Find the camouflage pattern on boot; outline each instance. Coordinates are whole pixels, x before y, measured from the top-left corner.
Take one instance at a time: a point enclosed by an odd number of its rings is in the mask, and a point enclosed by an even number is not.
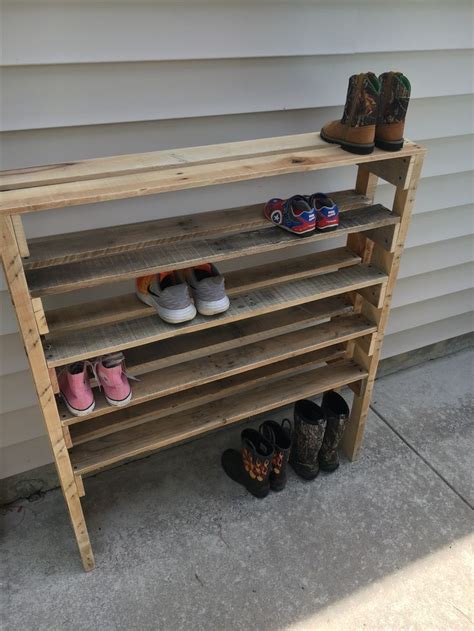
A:
[[[389,151],[395,151],[400,150],[403,146],[404,140],[403,135],[406,115],[411,93],[411,88],[409,80],[400,72],[389,72],[381,74],[379,78],[381,87],[377,121],[375,136],[375,143],[377,147]]]
[[[324,394],[322,404],[322,410],[327,422],[322,446],[318,456],[320,468],[324,471],[329,472],[335,471],[339,465],[338,447],[342,438],[349,415],[349,408],[342,396],[335,392],[331,391]]]
[[[274,451],[271,467],[270,480],[270,487],[272,491],[279,492],[285,488],[287,480],[287,465],[290,453],[292,438],[292,429],[289,419],[284,419],[281,423],[271,420],[265,421],[260,427],[260,433],[272,444]]]
[[[312,480],[318,475],[319,471],[318,455],[323,441],[324,434],[326,427],[326,421],[320,407],[315,403],[309,400],[300,400],[295,403],[294,412],[294,419],[293,440],[291,449],[289,462],[297,475],[307,480]]]
[[[350,152],[360,154],[369,154],[374,150],[375,129],[380,90],[379,80],[374,73],[369,72],[351,76],[349,82],[344,110],[341,119],[327,123],[321,128],[320,137],[328,143],[340,144],[342,148]]]

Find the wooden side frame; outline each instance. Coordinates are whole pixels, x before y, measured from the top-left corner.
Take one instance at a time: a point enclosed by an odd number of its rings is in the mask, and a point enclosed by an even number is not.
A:
[[[67,506],[83,565],[86,572],[94,569],[95,563],[83,512],[79,497],[79,492],[71,463],[59,417],[49,371],[43,351],[38,323],[25,277],[20,250],[11,216],[6,215],[0,218],[0,225],[2,245],[2,262],[12,301],[16,312],[19,328],[30,365],[36,391],[46,426],[60,483]]]
[[[393,250],[384,248],[379,244],[373,242],[367,235],[361,234],[349,235],[347,244],[350,249],[362,257],[363,262],[371,263],[388,274],[388,280],[382,292],[380,304],[374,305],[374,301],[360,295],[354,301],[355,310],[371,316],[378,323],[378,330],[372,343],[367,345],[366,341],[353,341],[349,352],[357,363],[367,369],[368,376],[362,386],[360,393],[355,394],[349,422],[342,441],[344,452],[353,461],[360,451],[382,345],[390,311],[392,297],[398,274],[401,256],[403,251],[425,153],[420,151],[409,159],[390,160],[382,166],[390,171],[390,180],[385,171],[382,176],[381,170],[376,163],[369,164],[359,167],[356,185],[356,191],[370,197],[374,195],[379,175],[397,185],[392,211],[400,217],[400,223]],[[395,168],[398,163],[402,172],[397,175]]]

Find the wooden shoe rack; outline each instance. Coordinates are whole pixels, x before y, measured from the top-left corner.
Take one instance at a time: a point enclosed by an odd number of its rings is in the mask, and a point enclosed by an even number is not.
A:
[[[85,570],[94,569],[94,559],[80,499],[84,494],[83,476],[132,457],[154,451],[332,388],[350,385],[355,395],[343,446],[348,457],[354,459],[360,447],[391,300],[425,152],[423,148],[408,140],[397,154],[376,150],[369,156],[358,156],[322,142],[316,133],[91,160],[4,172],[0,175],[0,211],[3,265],[80,553]],[[356,168],[355,190],[332,193],[342,211],[338,232],[317,233],[302,239],[273,226],[262,217],[263,202],[250,206],[27,240],[21,218],[26,213],[292,173],[352,165]],[[225,274],[232,307],[218,317],[200,317],[181,325],[168,325],[131,293],[48,310],[47,296],[108,284],[163,270],[185,268],[202,261],[218,262],[281,249],[286,262],[241,269]],[[139,376],[131,403],[120,409],[109,406],[97,391],[95,411],[84,417],[72,416],[58,398],[57,369],[76,361],[119,350],[125,350],[128,371]],[[301,245],[346,236],[346,246],[303,256],[297,254]],[[378,177],[395,186],[391,210],[373,202]]]

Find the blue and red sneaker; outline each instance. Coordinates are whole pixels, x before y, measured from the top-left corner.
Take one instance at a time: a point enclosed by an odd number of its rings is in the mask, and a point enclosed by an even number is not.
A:
[[[278,198],[274,198],[268,201],[264,208],[264,216],[278,226],[288,231],[300,235],[315,231],[316,223],[316,214],[305,196],[301,195],[296,195],[285,200]]]
[[[306,197],[309,205],[314,211],[316,219],[316,229],[319,231],[329,231],[337,229],[339,222],[339,210],[336,204],[333,200],[322,193],[316,193]]]

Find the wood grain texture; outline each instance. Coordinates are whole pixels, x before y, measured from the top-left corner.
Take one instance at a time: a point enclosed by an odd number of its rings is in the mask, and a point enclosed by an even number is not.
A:
[[[377,327],[358,315],[339,316],[331,321],[243,346],[169,366],[166,370],[160,369],[142,374],[139,381],[132,384],[133,398],[127,406],[131,407],[149,400],[169,395],[213,381],[231,376],[289,358],[336,344],[340,344],[374,332]],[[114,412],[115,408],[109,405],[98,388],[94,388],[95,409],[86,416],[90,418]],[[58,407],[61,419],[65,420],[72,415],[61,403]],[[209,341],[212,346],[212,333]]]
[[[236,348],[312,326],[330,317],[349,313],[352,309],[351,303],[341,298],[334,297],[256,317],[207,330],[200,331],[126,350],[127,372],[134,375],[149,371],[167,367],[185,361]]]
[[[95,562],[75,481],[55,401],[54,393],[44,355],[34,310],[28,291],[20,254],[14,232],[13,225],[9,217],[2,217],[0,223],[2,246],[1,251],[3,268],[17,316],[19,327],[32,372],[33,380],[49,438],[60,483],[66,503],[84,568],[87,571],[94,569]]]
[[[182,242],[220,235],[227,235],[259,229],[271,228],[272,224],[263,217],[264,201],[254,205],[223,210],[189,214],[175,217],[56,235],[37,238],[29,240],[29,258],[23,262],[26,270],[93,258],[175,242]],[[341,212],[371,205],[366,197],[349,190],[330,193],[330,197],[336,201]]]
[[[288,173],[303,172],[393,159],[391,153],[376,149],[371,155],[363,156],[351,154],[334,145],[323,144],[316,133],[312,146],[294,149],[278,148],[279,143],[298,144],[298,137],[283,137],[249,142],[259,147],[257,151],[248,147],[246,151],[232,143],[204,148],[191,160],[171,158],[171,164],[142,169],[136,166],[142,158],[134,156],[129,166],[123,164],[115,170],[102,167],[97,172],[97,177],[89,173],[86,180],[75,174],[72,178],[68,175],[63,183],[47,184],[45,180],[38,186],[38,172],[48,170],[48,167],[37,167],[34,187],[3,191],[0,200],[0,213],[12,214],[133,197],[279,175]],[[416,155],[421,148],[408,140],[396,156],[401,157]],[[0,183],[4,189],[12,185],[11,180],[12,174],[6,173]],[[165,152],[164,161],[170,160],[170,152]],[[111,175],[105,177],[105,168]],[[31,180],[23,185],[31,186]],[[223,152],[231,157],[222,157]],[[178,157],[178,151],[171,152]],[[155,157],[158,164],[161,158]]]
[[[347,361],[317,369],[279,381],[271,389],[264,385],[246,391],[246,396],[234,395],[209,404],[192,409],[187,412],[169,416],[109,435],[83,444],[70,451],[75,472],[81,475],[107,466],[138,454],[150,452],[225,426],[266,411],[286,405],[302,397],[314,396],[321,392],[363,379],[367,373],[353,362]]]
[[[111,414],[88,420],[83,423],[83,417],[66,418],[62,422],[69,425],[73,444],[77,445],[90,440],[113,433],[173,414],[180,413],[195,407],[219,400],[227,396],[243,393],[247,390],[265,384],[267,385],[285,377],[301,374],[330,361],[345,358],[345,347],[340,345],[335,345],[326,348],[272,364],[228,378],[212,382],[205,385],[190,389],[133,407],[117,410]]]
[[[137,277],[166,270],[187,268],[205,261],[212,262],[232,259],[259,253],[294,247],[356,232],[392,225],[398,223],[398,218],[380,204],[347,212],[341,216],[340,225],[337,231],[328,233],[312,233],[302,238],[275,227],[267,229],[237,234],[232,236],[145,248],[137,251],[34,270],[27,272],[28,285],[33,296],[61,293]]]
[[[88,330],[86,337],[81,331],[47,336],[45,344],[45,351],[49,366],[59,366],[83,359],[145,344],[159,340],[237,321],[341,294],[361,288],[385,282],[386,276],[370,266],[358,265],[331,273],[257,290],[231,298],[231,304],[228,311],[217,316],[209,317],[198,315],[192,321],[179,325],[172,325],[164,322],[156,315],[125,322],[115,323]]]
[[[278,266],[270,264],[233,271],[225,274],[226,286],[228,295],[233,296],[255,288],[259,288],[293,280],[314,276],[358,264],[361,258],[344,248],[338,248],[333,250],[288,260],[286,266]],[[50,332],[55,333],[93,327],[120,321],[133,319],[152,315],[156,313],[155,309],[143,303],[133,294],[125,294],[120,296],[89,302],[48,311],[46,315]]]

